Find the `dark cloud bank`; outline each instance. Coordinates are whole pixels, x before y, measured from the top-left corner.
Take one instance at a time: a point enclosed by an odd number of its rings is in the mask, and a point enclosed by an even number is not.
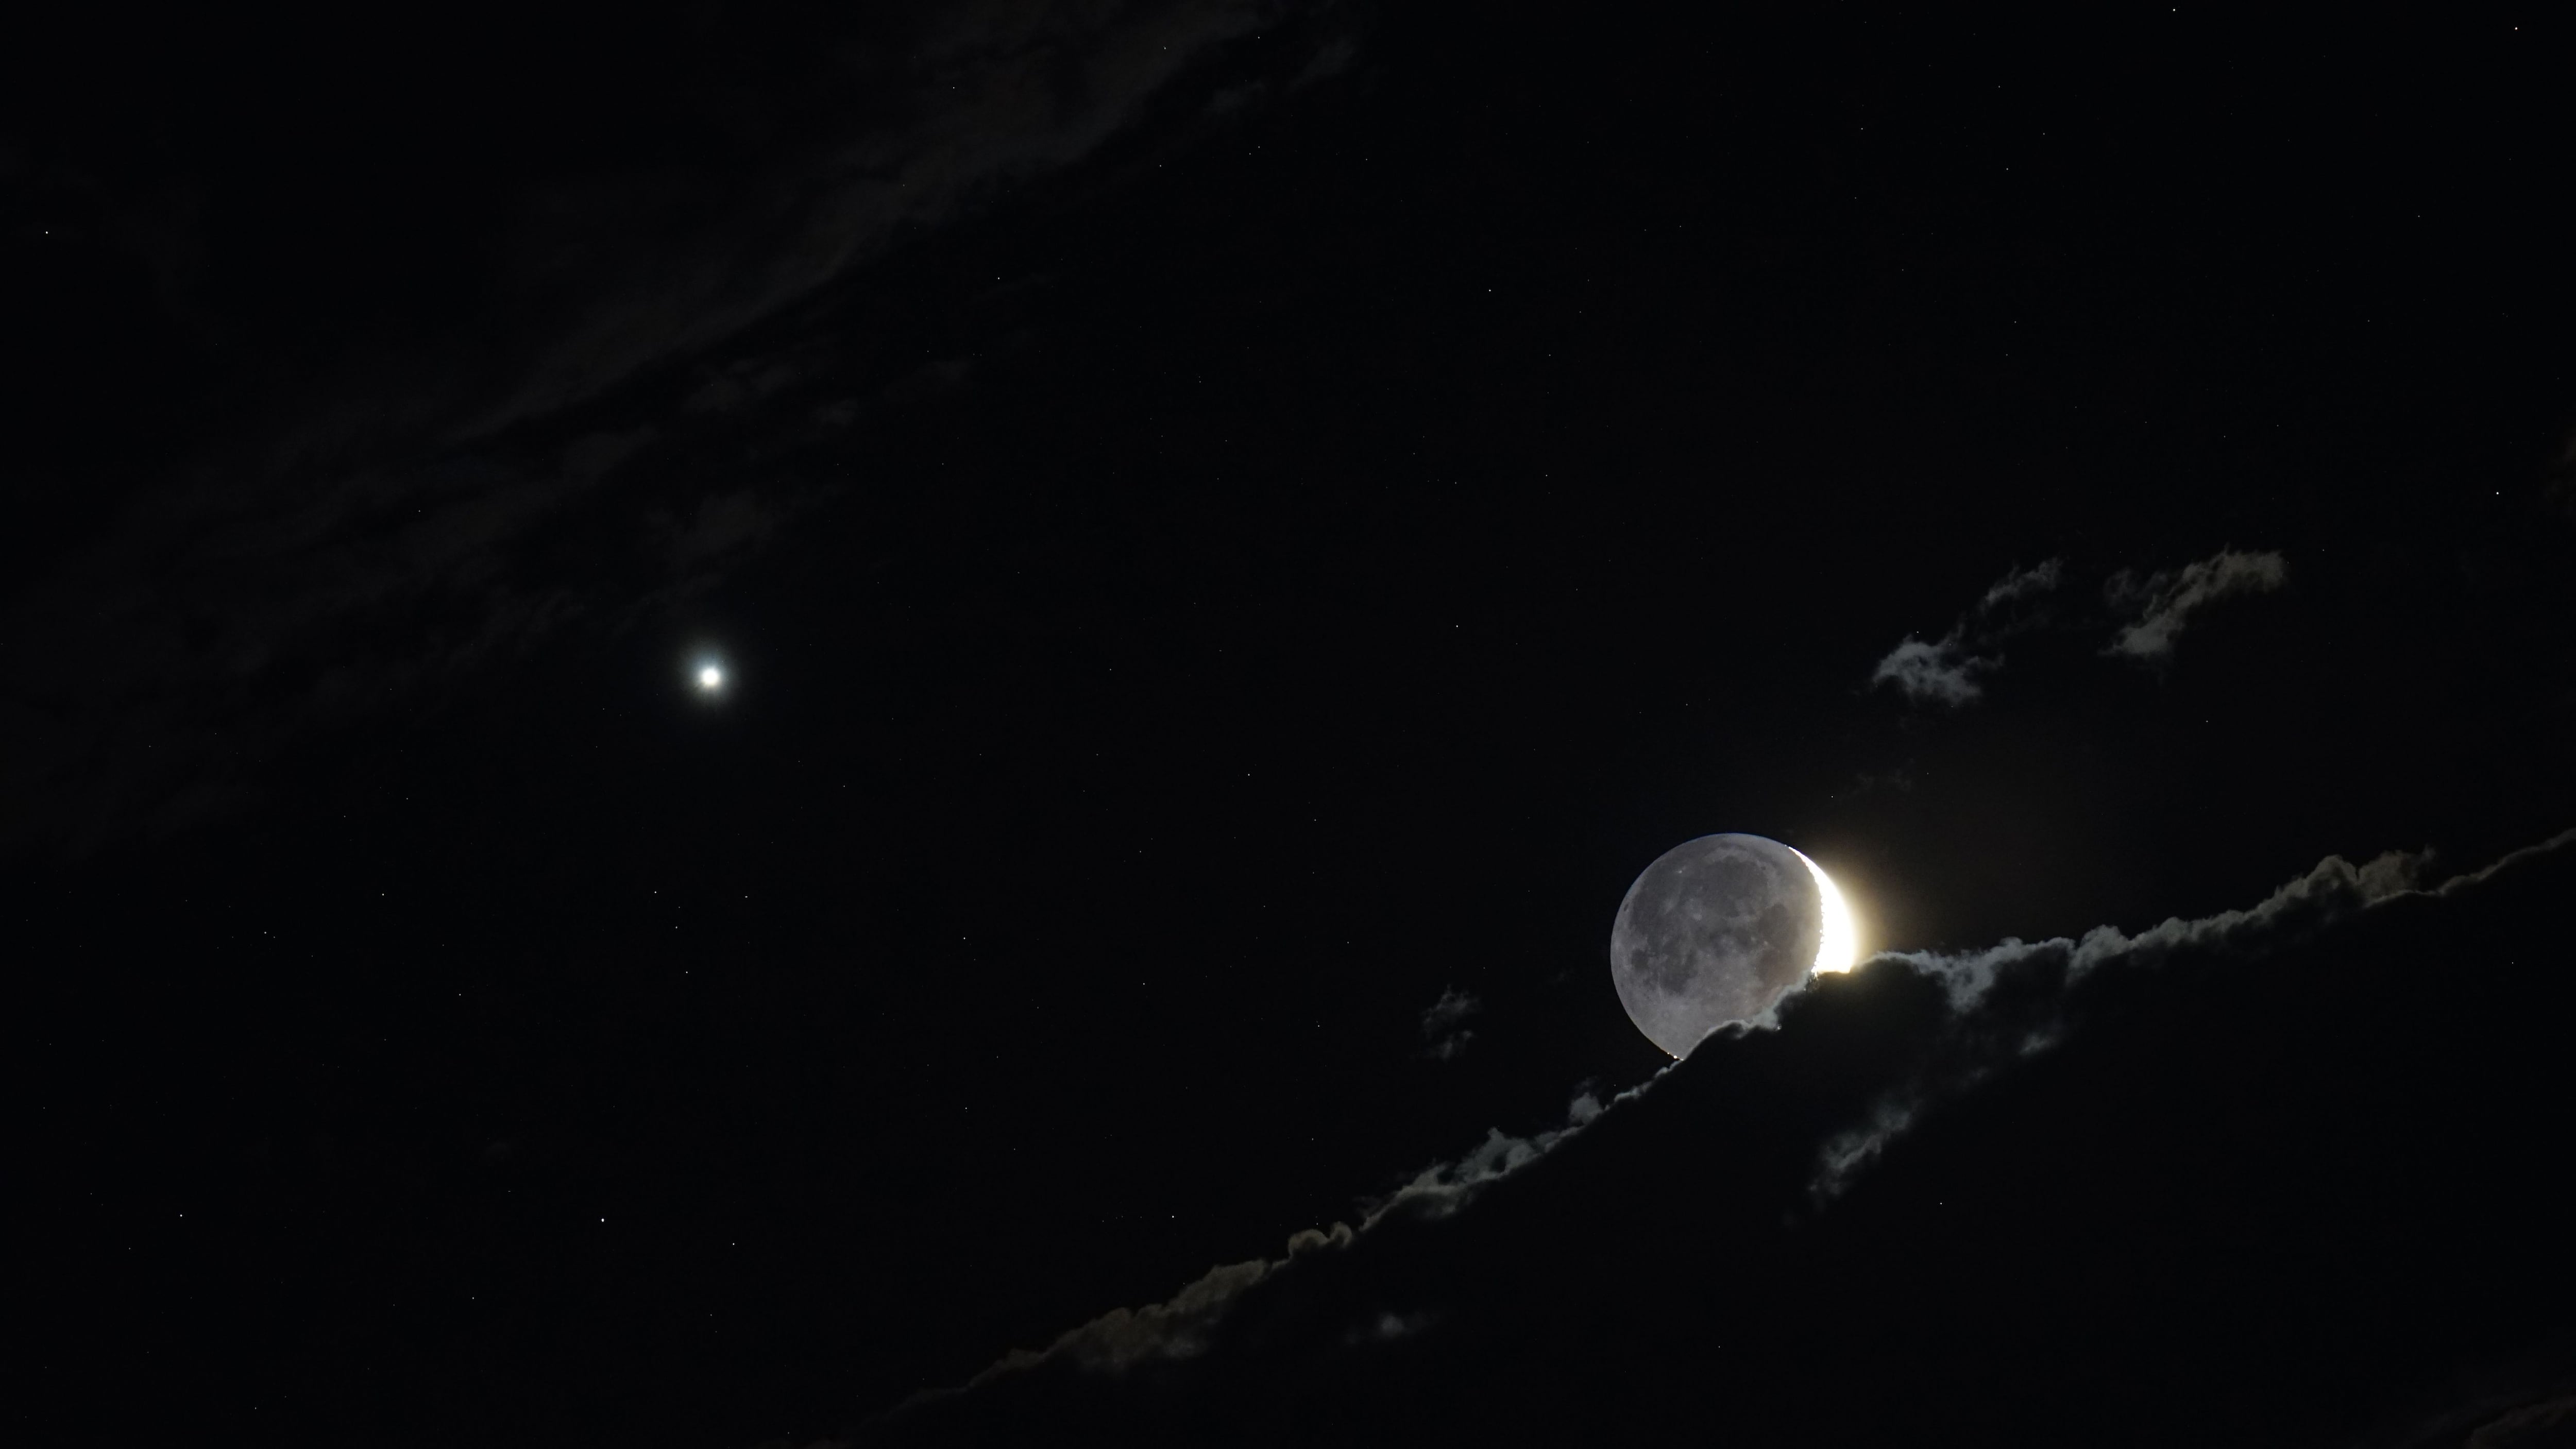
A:
[[[2455,1444],[2552,1442],[2576,1378],[2568,1292],[2576,1273],[2556,1240],[2553,1182],[2576,1115],[2554,1072],[2575,995],[2557,919],[2576,881],[2576,831],[2433,887],[2426,858],[2330,859],[2247,910],[1954,955],[1888,953],[1786,1002],[1777,1027],[1721,1038],[1606,1108],[1580,1097],[1565,1128],[1521,1140],[1498,1134],[1342,1225],[1297,1237],[1286,1258],[1220,1267],[1164,1305],[1118,1312],[856,1428],[857,1443],[1575,1442],[1606,1432],[1717,1442]]]

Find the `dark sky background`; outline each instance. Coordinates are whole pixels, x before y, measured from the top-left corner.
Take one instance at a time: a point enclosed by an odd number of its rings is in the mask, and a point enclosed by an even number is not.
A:
[[[2562,18],[2473,5],[2282,19],[2155,4],[2040,17],[1858,6],[1567,8],[1319,3],[708,4],[592,10],[407,3],[354,13],[55,6],[0,35],[0,565],[0,925],[16,990],[18,1434],[340,1446],[1373,1441],[1731,1433],[1741,1441],[2535,1446],[2576,1418],[2576,1344],[2552,1163],[2576,1125],[2563,907],[2576,889],[2576,296]],[[1779,838],[1835,874],[1878,960],[1672,1067],[1618,1009],[1604,944],[1627,883],[1669,845],[1718,830]]]

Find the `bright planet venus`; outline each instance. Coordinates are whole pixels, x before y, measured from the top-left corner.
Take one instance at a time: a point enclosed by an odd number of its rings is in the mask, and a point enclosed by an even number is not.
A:
[[[1817,864],[1789,846],[1751,834],[1717,834],[1692,839],[1667,851],[1638,876],[1620,905],[1609,944],[1613,977],[1622,1005],[1642,1033],[1671,1056],[1682,1057],[1710,1033],[1727,1024],[1753,1020],[1814,973],[1850,970],[1858,953],[1853,921],[1838,888]]]

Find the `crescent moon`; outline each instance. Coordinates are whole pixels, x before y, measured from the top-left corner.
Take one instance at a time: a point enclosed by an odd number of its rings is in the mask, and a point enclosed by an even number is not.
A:
[[[1857,962],[1857,935],[1851,915],[1841,893],[1829,876],[1810,858],[1790,847],[1812,874],[1820,897],[1822,925],[1817,956],[1812,973],[1836,973],[1849,971]]]

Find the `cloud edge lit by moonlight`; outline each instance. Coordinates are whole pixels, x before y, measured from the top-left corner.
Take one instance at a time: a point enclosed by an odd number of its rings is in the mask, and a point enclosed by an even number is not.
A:
[[[2573,828],[2428,888],[2419,884],[2432,863],[2430,852],[2388,852],[2361,864],[2330,855],[2253,906],[2193,919],[2172,918],[2133,936],[2105,924],[2075,938],[2025,942],[2013,937],[1980,952],[1879,952],[1836,978],[1862,977],[1897,968],[1935,985],[1950,1007],[1924,1059],[1872,1099],[1852,1125],[1826,1138],[1818,1150],[1808,1190],[1809,1210],[1823,1212],[1930,1111],[2067,1038],[2072,1028],[2063,997],[1999,1031],[1988,1001],[2016,965],[2035,962],[2064,968],[2069,982],[2108,967],[2156,966],[2182,951],[2200,949],[2240,959],[2291,946],[2367,911],[2401,900],[2451,899],[2528,860],[2576,846]],[[1290,1269],[1312,1270],[1312,1259],[1354,1251],[1389,1225],[1422,1225],[1455,1216],[1504,1179],[1518,1175],[1593,1126],[1645,1098],[1690,1061],[1674,1060],[1636,1086],[1603,1099],[1588,1089],[1576,1095],[1563,1125],[1518,1138],[1494,1129],[1472,1151],[1425,1168],[1392,1195],[1365,1206],[1358,1225],[1299,1232],[1279,1259],[1260,1258],[1213,1268],[1166,1303],[1114,1310],[1060,1336],[1044,1350],[1014,1350],[961,1386],[918,1393],[873,1422],[877,1425],[1044,1368],[1121,1376],[1151,1363],[1195,1357],[1209,1350],[1224,1318],[1243,1295]],[[1788,994],[1762,1019],[1716,1033],[1727,1038],[1796,1031],[1796,1010],[1784,1024],[1780,1007],[1815,990],[1818,984]]]

